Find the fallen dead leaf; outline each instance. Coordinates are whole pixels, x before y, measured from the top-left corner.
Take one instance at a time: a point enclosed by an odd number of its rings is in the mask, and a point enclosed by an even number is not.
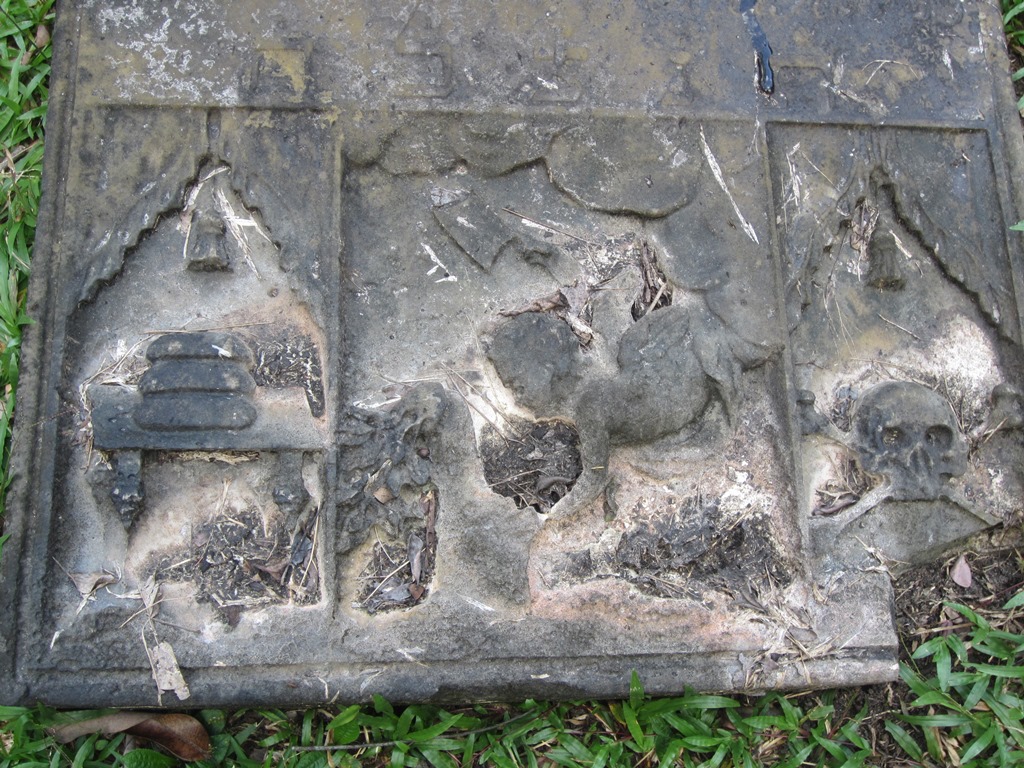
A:
[[[101,588],[116,583],[119,578],[108,572],[69,573],[58,561],[58,565],[67,574],[74,584],[81,597],[81,600],[76,610],[76,615],[80,613],[94,596],[96,591]]]
[[[162,598],[161,584],[157,583],[154,575],[151,575],[144,584],[140,585],[139,592],[150,621],[158,615]]]
[[[78,721],[55,727],[48,728],[47,732],[59,743],[68,743],[84,735],[95,733],[103,733],[107,736],[126,731],[147,719],[155,716],[150,713],[118,712],[113,714]]]
[[[133,734],[158,744],[182,760],[191,761],[206,759],[210,753],[210,741],[207,733],[200,722],[189,715],[175,713],[159,715],[140,723],[131,730]]]
[[[190,698],[190,692],[181,672],[172,646],[167,641],[162,641],[153,649],[146,648],[151,664],[153,677],[160,691],[173,691],[180,701]]]
[[[425,545],[428,552],[434,552],[437,542],[436,535],[436,517],[437,499],[436,490],[431,490],[421,498],[421,507],[426,526],[425,535]]]
[[[47,729],[48,733],[59,743],[68,743],[82,736],[94,733],[102,733],[108,736],[124,732],[153,742],[183,761],[198,761],[210,756],[210,741],[207,733],[200,722],[192,716],[181,714],[158,714],[150,713],[118,712],[112,714]]]
[[[408,558],[410,563],[412,579],[414,583],[419,583],[422,570],[422,558],[424,543],[422,539],[415,534],[409,536],[408,549]]]
[[[116,583],[119,580],[114,575],[104,572],[97,573],[70,573],[68,574],[81,596],[85,598],[92,596],[95,591],[103,587]]]
[[[254,562],[253,565],[259,571],[268,575],[278,583],[282,583],[283,576],[285,571],[290,564],[290,557],[286,556],[275,561],[269,561],[265,563]]]
[[[955,584],[966,589],[971,587],[973,579],[972,572],[965,555],[961,555],[956,561],[950,572],[950,577]]]
[[[513,310],[503,310],[498,313],[505,317],[515,317],[522,314],[535,312],[540,313],[554,311],[568,308],[569,304],[562,290],[560,289],[548,295],[535,299],[529,303]]]

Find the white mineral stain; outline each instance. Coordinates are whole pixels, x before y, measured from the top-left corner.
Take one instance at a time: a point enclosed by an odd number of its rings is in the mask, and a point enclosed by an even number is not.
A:
[[[197,3],[176,4],[173,19],[168,8],[135,0],[118,8],[98,7],[96,3],[84,3],[84,12],[94,12],[99,33],[116,37],[123,50],[130,51],[142,59],[136,63],[130,58],[112,58],[106,63],[115,65],[119,71],[115,81],[120,97],[127,100],[138,99],[140,95],[191,102],[213,101],[226,105],[238,104],[239,96],[235,78],[226,76],[215,60],[197,58],[200,52],[214,50],[239,37],[219,19],[217,5]]]
[[[929,370],[941,378],[955,378],[965,383],[973,391],[986,397],[1001,379],[997,364],[997,356],[990,340],[981,328],[963,316],[956,316],[949,321],[943,329],[924,351],[916,354],[918,366],[924,370]]]

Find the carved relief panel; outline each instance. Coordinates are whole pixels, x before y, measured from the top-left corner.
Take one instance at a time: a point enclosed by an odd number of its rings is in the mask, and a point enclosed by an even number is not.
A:
[[[0,674],[20,701],[38,696],[76,705],[247,702],[252,683],[277,703],[344,699],[620,695],[636,667],[650,692],[853,684],[891,678],[896,669],[889,574],[1022,513],[1020,245],[1009,238],[1011,161],[994,106],[987,9],[950,0],[897,4],[796,2],[789,11],[762,3],[576,3],[181,4],[172,12],[89,0],[67,12],[67,113],[53,123],[48,220],[39,258],[25,362],[31,374],[10,519],[19,557],[2,561],[7,582],[42,586],[0,599],[19,619],[13,639],[0,638]],[[867,17],[884,21],[875,35],[857,34]],[[910,28],[918,45],[891,52]]]
[[[790,337],[804,457],[804,508],[824,558],[843,557],[830,542],[838,536],[848,549],[864,551],[858,540],[899,564],[929,557],[972,532],[1020,514],[1020,457],[1014,432],[1021,400],[1015,373],[1020,368],[1020,328],[1005,232],[990,225],[1000,207],[986,136],[982,132],[884,129],[839,131],[786,126],[770,132],[785,261]]]

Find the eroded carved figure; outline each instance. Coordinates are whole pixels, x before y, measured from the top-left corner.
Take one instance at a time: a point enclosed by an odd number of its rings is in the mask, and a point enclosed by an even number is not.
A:
[[[489,334],[484,347],[502,382],[537,416],[571,418],[580,429],[584,472],[570,499],[555,511],[566,515],[593,501],[608,479],[606,469],[610,450],[615,446],[648,443],[680,432],[701,419],[714,399],[721,403],[727,421],[736,407],[742,372],[766,363],[779,349],[746,341],[714,316],[700,300],[687,305],[678,303],[647,313],[626,330],[618,341],[614,372],[605,373],[589,370],[578,340],[567,323],[545,314],[524,314],[499,323]]]
[[[857,403],[854,419],[854,444],[862,467],[867,472],[884,477],[889,499],[900,501],[924,500],[949,497],[949,480],[963,475],[967,469],[967,440],[957,424],[951,405],[937,393],[922,385],[912,382],[888,382],[874,387],[862,395]]]

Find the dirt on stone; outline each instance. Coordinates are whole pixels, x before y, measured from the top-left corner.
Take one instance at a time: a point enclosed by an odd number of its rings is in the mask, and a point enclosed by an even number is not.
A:
[[[496,493],[513,499],[519,509],[530,507],[544,514],[571,490],[582,471],[578,432],[572,425],[559,420],[535,422],[524,421],[514,422],[510,431],[500,434],[493,428],[485,429],[480,446],[480,452],[488,485]]]
[[[759,580],[767,576],[777,584],[787,585],[791,575],[771,542],[771,530],[764,519],[753,518],[731,522],[713,505],[690,526],[674,524],[677,518],[653,521],[650,528],[631,531],[625,535],[617,550],[617,561],[635,574],[635,583],[644,590],[666,597],[666,576],[677,577],[683,583],[693,579],[716,577],[742,584],[751,579]]]
[[[1003,628],[1011,632],[1024,633],[1024,617],[1013,617],[1001,611],[1001,606],[1024,587],[1024,533],[1018,528],[1007,528],[990,535],[982,534],[972,542],[973,547],[956,551],[943,560],[927,564],[902,573],[894,582],[897,628],[901,641],[901,660],[908,661],[912,652],[923,642],[938,634],[962,633],[967,630],[966,621],[959,613],[948,607],[947,603],[964,604],[982,616],[987,615],[996,622],[1008,621]],[[962,555],[971,573],[970,587],[963,587],[952,580],[951,569]],[[986,548],[994,543],[995,549]]]
[[[189,582],[195,586],[197,601],[208,603],[218,610],[229,626],[236,626],[244,610],[288,602],[307,604],[316,602],[320,595],[320,573],[315,553],[318,518],[312,515],[292,533],[279,526],[267,526],[258,510],[253,509],[240,514],[218,517],[204,524],[193,532],[189,551],[164,553],[151,566],[157,582]]]
[[[683,499],[659,513],[619,531],[609,527],[601,541],[585,549],[570,553],[560,575],[572,582],[612,577],[624,579],[646,594],[667,599],[689,598],[700,600],[705,588],[723,589],[733,594],[748,607],[763,609],[754,595],[771,593],[775,587],[789,585],[792,573],[774,542],[768,521],[758,516],[735,517],[722,510],[715,499],[703,499],[695,496]]]
[[[377,538],[372,547],[369,560],[358,577],[361,584],[356,607],[371,614],[412,607],[423,601],[428,596],[434,571],[437,544],[436,525],[438,507],[436,490],[430,490],[421,496],[420,505],[423,515],[423,525],[410,531],[405,542],[385,540],[380,537],[380,530],[375,531]]]

